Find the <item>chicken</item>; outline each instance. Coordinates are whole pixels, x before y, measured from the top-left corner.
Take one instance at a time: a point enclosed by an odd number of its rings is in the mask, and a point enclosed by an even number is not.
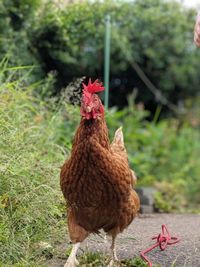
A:
[[[122,128],[121,126],[115,133],[115,135],[112,143],[111,144],[111,151],[112,149],[113,153],[117,153],[117,154],[122,156],[122,158],[126,158],[128,162],[127,152],[125,148],[123,135]],[[137,178],[134,171],[132,170],[131,169],[132,179],[132,185],[134,188],[137,182]]]
[[[135,176],[129,167],[127,154],[124,146],[122,129],[118,129],[112,144],[109,143],[108,131],[104,115],[104,108],[99,97],[96,93],[104,90],[103,85],[96,80],[93,84],[90,80],[88,85],[83,84],[83,95],[81,105],[81,121],[74,138],[71,155],[68,161],[65,162],[61,170],[60,181],[62,191],[67,203],[67,214],[69,235],[73,245],[71,253],[64,267],[74,267],[78,265],[76,257],[77,252],[80,245],[90,233],[98,233],[101,228],[113,238],[111,247],[112,253],[112,259],[108,265],[113,267],[117,260],[115,242],[116,236],[124,230],[132,221],[139,209],[140,204],[137,193],[133,189],[133,184],[135,181]]]
[[[197,17],[195,26],[194,31],[194,41],[197,47],[200,47],[200,11]]]

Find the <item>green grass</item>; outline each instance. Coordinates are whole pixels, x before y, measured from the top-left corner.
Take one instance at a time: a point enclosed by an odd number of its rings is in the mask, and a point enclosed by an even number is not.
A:
[[[31,87],[24,90],[23,85],[23,81],[4,79],[0,86],[0,160],[0,266],[32,266],[29,262],[42,258],[39,242],[43,241],[46,242],[56,242],[62,234],[64,222],[63,219],[64,210],[63,199],[60,191],[59,182],[59,177],[60,167],[67,153],[62,147],[58,145],[59,131],[56,130],[61,123],[61,116],[52,110],[48,104],[33,96]],[[16,264],[22,259],[22,263]]]
[[[98,253],[86,252],[88,253],[83,253],[79,260],[80,260],[80,266],[95,267],[106,267],[108,264],[110,259],[104,255],[99,253]],[[139,257],[135,257],[135,258],[121,261],[121,267],[147,267],[147,263]],[[158,265],[154,265],[154,267],[161,267]]]

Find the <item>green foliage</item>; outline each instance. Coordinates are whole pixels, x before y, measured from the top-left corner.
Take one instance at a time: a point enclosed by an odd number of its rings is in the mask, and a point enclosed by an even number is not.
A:
[[[23,0],[17,1],[19,0],[14,1],[10,0],[3,0],[2,2],[1,0],[2,8],[4,11],[6,10],[7,15],[11,24],[11,27],[15,30],[19,30],[22,28],[30,27],[29,23],[31,22],[32,18],[41,6],[41,1],[39,0],[34,0],[30,1],[28,0]]]
[[[106,267],[108,264],[110,259],[106,258],[105,255],[103,255],[99,253],[94,253],[88,252],[81,255],[80,262],[81,266],[86,267]],[[123,260],[121,263],[121,266],[131,267],[145,267],[148,265],[139,257],[135,257],[135,258],[127,260]],[[161,266],[155,265],[155,267],[159,267]]]
[[[9,60],[9,66],[35,65],[34,71],[32,71],[32,76],[28,76],[30,80],[35,80],[35,76],[38,78],[42,76],[41,69],[38,63],[37,58],[33,56],[33,51],[34,49],[30,42],[30,37],[35,19],[36,19],[38,8],[42,8],[41,1],[37,0],[30,1],[28,0],[17,1],[7,0],[2,0],[0,3],[0,61],[2,61],[6,56]]]
[[[20,1],[3,0],[0,4],[0,58],[6,53],[10,56],[10,65],[38,65],[32,75],[36,79],[47,76],[52,70],[56,75],[56,88],[51,88],[51,93],[59,90],[75,77],[85,75],[103,77],[103,56],[105,25],[105,15],[110,13],[112,24],[111,68],[112,86],[110,103],[121,107],[126,104],[126,94],[131,91],[133,87],[139,88],[139,97],[152,111],[152,103],[155,103],[155,97],[149,92],[132,67],[130,63],[137,62],[145,73],[167,98],[175,102],[180,98],[196,95],[198,92],[200,79],[198,71],[199,63],[199,52],[193,44],[193,31],[195,14],[194,10],[183,8],[181,4],[174,1],[155,0],[141,1],[83,1],[72,4],[60,3],[56,1],[41,1],[37,0],[31,1],[26,0]]]
[[[33,42],[45,71],[56,70],[59,84],[64,85],[74,77],[87,74],[89,76],[102,76],[103,60],[103,49],[104,45],[103,41],[105,29],[104,25],[105,15],[109,13],[111,15],[112,25],[111,67],[112,87],[120,87],[123,92],[121,102],[124,96],[130,88],[137,86],[139,89],[139,98],[143,100],[146,104],[155,99],[152,95],[140,81],[134,70],[130,66],[130,62],[137,62],[158,88],[160,88],[165,95],[173,101],[185,96],[197,94],[199,82],[198,66],[199,62],[198,57],[199,53],[192,44],[195,12],[183,8],[182,5],[174,1],[152,0],[146,1],[136,1],[132,2],[108,1],[103,2],[95,1],[91,2],[87,1],[57,8],[57,12],[54,12],[56,6],[54,2],[48,4],[48,12],[43,13],[40,19],[40,23],[35,29]],[[119,98],[119,91],[111,91],[111,102],[121,104],[117,98]],[[120,86],[115,86],[115,78],[120,79]],[[125,83],[126,91],[122,89],[124,76],[127,81]]]
[[[158,191],[155,194],[155,207],[158,212],[165,212],[182,211],[185,206],[187,205],[186,200],[185,194],[186,188],[186,182],[182,180],[175,180],[170,183],[166,181],[163,181],[155,185]]]
[[[110,260],[110,259],[99,253],[85,252],[81,255],[80,261],[80,265],[84,267],[106,267],[108,264]],[[135,258],[127,260],[123,260],[121,263],[121,266],[131,267],[146,267],[147,265],[141,258],[137,257],[135,257]],[[156,266],[154,267],[158,267],[160,266]]]
[[[177,210],[181,210],[186,207],[196,205],[200,208],[200,201],[199,197],[200,183],[199,177],[200,171],[200,134],[198,128],[192,128],[185,116],[184,123],[177,119],[166,119],[159,122],[154,121],[152,122],[146,121],[145,118],[148,114],[141,105],[134,105],[134,98],[129,97],[129,108],[119,111],[111,110],[107,117],[108,125],[112,137],[115,129],[123,125],[126,146],[129,153],[129,160],[132,168],[135,170],[138,177],[138,185],[149,186],[155,185],[160,192],[156,195],[156,205],[159,210],[167,212]]]
[[[138,258],[129,259],[131,260],[126,260],[122,263],[124,263],[124,266],[135,267],[147,267],[147,263],[144,262],[141,258],[137,257]]]
[[[0,266],[33,266],[36,258],[38,266],[43,266],[44,259],[54,256],[55,243],[61,238],[66,228],[64,203],[59,186],[59,175],[60,167],[69,153],[74,132],[80,118],[79,110],[66,104],[64,94],[59,98],[49,98],[39,97],[38,91],[42,92],[52,85],[52,77],[43,82],[29,84],[29,69],[20,67],[10,68],[2,61],[0,75],[0,136],[0,148],[1,152],[0,159]],[[156,195],[156,206],[161,211],[167,211],[181,210],[186,207],[198,208],[200,204],[199,194],[200,184],[199,177],[200,169],[200,142],[199,129],[191,127],[188,120],[180,121],[176,119],[167,119],[157,122],[159,110],[152,123],[145,119],[148,115],[141,104],[135,105],[135,95],[129,97],[129,105],[126,109],[119,111],[112,109],[107,112],[106,117],[111,138],[119,126],[123,125],[126,145],[131,166],[137,172],[139,185],[155,185],[160,192]],[[81,260],[84,262],[88,260],[91,264],[103,261],[94,255]],[[134,260],[130,266],[144,266],[133,264]]]
[[[59,173],[60,167],[67,153],[63,148],[56,143],[60,135],[58,125],[62,124],[62,116],[54,111],[55,103],[45,102],[35,96],[31,93],[34,87],[32,84],[24,90],[24,79],[14,80],[13,75],[13,71],[6,79],[5,73],[1,70],[0,77],[1,81],[0,90],[0,137],[0,213],[0,265],[6,266],[9,261],[11,267],[22,258],[25,263],[19,266],[29,266],[25,264],[26,263],[41,255],[40,241],[53,242],[61,236],[62,226],[62,219],[64,212],[63,200],[60,192],[59,183]]]
[[[91,252],[86,252],[81,255],[80,262],[81,266],[85,266],[86,267],[86,266],[90,267],[101,266],[101,267],[106,266],[106,262],[109,260],[105,257],[106,256],[99,253]]]

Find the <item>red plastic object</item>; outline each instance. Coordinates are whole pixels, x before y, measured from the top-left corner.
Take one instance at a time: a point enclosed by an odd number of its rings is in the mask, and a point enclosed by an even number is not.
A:
[[[162,227],[162,233],[161,233],[157,236],[152,238],[152,240],[155,240],[156,238],[157,242],[156,243],[147,249],[141,252],[140,254],[143,259],[147,262],[149,267],[152,267],[152,263],[148,257],[147,258],[146,254],[151,251],[155,248],[159,246],[162,251],[166,249],[167,245],[173,245],[179,242],[180,240],[180,238],[176,237],[171,237],[171,236],[165,224],[163,224]]]

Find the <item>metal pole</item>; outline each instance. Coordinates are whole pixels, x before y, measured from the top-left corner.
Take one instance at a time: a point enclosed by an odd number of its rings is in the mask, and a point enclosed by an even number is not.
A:
[[[105,34],[104,52],[104,79],[105,89],[104,100],[105,108],[108,109],[109,103],[109,83],[110,65],[110,46],[111,34],[111,30],[110,15],[108,15],[106,16],[106,20],[105,27],[106,25]]]

